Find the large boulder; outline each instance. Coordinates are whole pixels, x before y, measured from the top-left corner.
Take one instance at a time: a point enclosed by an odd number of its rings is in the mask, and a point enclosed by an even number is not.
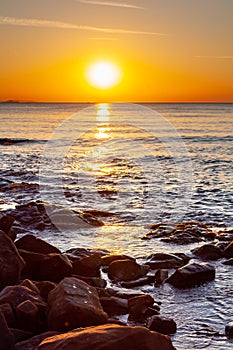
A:
[[[190,263],[176,270],[176,272],[169,277],[166,281],[174,286],[174,287],[183,289],[188,288],[190,288],[201,284],[206,282],[214,280],[215,276],[215,268],[211,265],[207,263],[200,263],[202,264],[194,263]]]
[[[204,260],[217,260],[221,258],[222,258],[222,250],[217,246],[213,244],[206,244],[204,245],[196,248],[192,251],[194,255]]]
[[[54,282],[60,282],[63,278],[71,275],[72,271],[72,265],[67,257],[61,254],[51,253],[53,254],[44,254],[31,252],[24,250],[19,250],[21,256],[22,256],[26,263],[26,268],[24,269],[24,273],[25,277],[38,281],[42,281],[46,280]]]
[[[149,270],[149,266],[147,265],[138,265],[136,261],[129,259],[125,259],[127,260],[117,260],[112,262],[109,266],[108,271],[108,275],[111,280],[118,281],[126,281],[135,280],[146,275]]]
[[[80,280],[74,277],[72,277],[63,279],[49,294],[48,299],[48,308],[47,312],[48,318],[48,326],[50,330],[65,331],[79,327],[85,327],[95,325],[103,324],[107,322],[107,316],[100,303],[98,294],[95,288]]]
[[[100,254],[95,253],[77,260],[73,261],[73,274],[84,276],[93,277],[99,277],[100,275],[101,259],[99,255]]]
[[[38,347],[37,350],[57,350],[61,349],[66,350],[88,350],[92,349],[97,350],[117,350],[121,349],[148,350],[153,350],[157,349],[162,350],[175,350],[169,337],[160,334],[156,332],[152,332],[144,327],[130,327],[110,324],[95,327],[91,327],[84,329],[77,329],[68,333],[59,335],[45,339]]]
[[[21,273],[24,267],[25,267],[25,263],[15,246],[11,239],[2,231],[0,231],[0,287],[1,291],[5,286],[9,285],[13,285],[18,283],[21,277]]]
[[[59,249],[50,244],[43,240],[32,235],[33,234],[28,234],[26,235],[25,235],[15,242],[16,247],[19,249],[21,249],[36,253],[40,253],[45,254],[55,253],[59,254],[61,253]]]

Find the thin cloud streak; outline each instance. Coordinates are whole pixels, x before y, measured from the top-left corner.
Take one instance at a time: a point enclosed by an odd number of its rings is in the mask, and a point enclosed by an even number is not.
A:
[[[233,59],[233,56],[195,56],[195,58],[199,58],[210,59]]]
[[[79,2],[85,4],[95,5],[104,6],[108,6],[124,8],[133,9],[144,9],[144,7],[139,6],[132,4],[120,2],[110,1],[106,1],[90,0],[76,0]]]
[[[86,25],[79,25],[73,24],[57,21],[44,20],[34,19],[27,19],[10,17],[6,17],[0,16],[0,25],[7,25],[18,26],[31,27],[48,28],[69,29],[87,31],[98,32],[110,34],[123,34],[142,35],[161,36],[165,36],[168,34],[160,33],[143,31],[131,30],[119,29],[99,27],[92,26]]]

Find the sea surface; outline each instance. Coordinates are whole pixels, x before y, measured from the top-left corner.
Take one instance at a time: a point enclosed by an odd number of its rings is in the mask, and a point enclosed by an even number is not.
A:
[[[232,173],[233,133],[233,104],[100,104],[96,105],[84,104],[47,104],[1,103],[0,108],[0,145],[1,159],[0,184],[15,182],[15,191],[1,192],[0,203],[1,210],[38,200],[63,208],[68,208],[68,214],[72,215],[72,209],[81,210],[99,210],[115,214],[110,218],[106,219],[105,226],[92,228],[79,225],[63,227],[54,219],[57,232],[34,232],[63,250],[79,246],[106,249],[112,252],[125,253],[138,258],[157,252],[187,252],[196,245],[176,246],[156,240],[141,240],[148,231],[147,225],[160,222],[173,223],[192,221],[206,223],[214,232],[233,227],[233,180]],[[156,300],[162,301],[162,313],[175,319],[178,325],[178,332],[173,338],[173,342],[177,349],[233,349],[233,343],[224,336],[224,328],[227,322],[233,319],[233,308],[232,267],[222,265],[216,262],[217,272],[216,280],[206,285],[186,291],[178,291],[167,285],[157,288],[147,286],[142,289],[153,294]],[[18,190],[23,183],[26,191]]]

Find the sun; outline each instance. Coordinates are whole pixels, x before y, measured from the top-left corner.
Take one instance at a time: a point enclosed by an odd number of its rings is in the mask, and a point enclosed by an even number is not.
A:
[[[89,84],[96,88],[104,90],[109,89],[117,85],[120,81],[122,77],[122,73],[116,64],[113,63],[109,61],[99,61],[94,63],[89,66],[86,72],[86,78]]]

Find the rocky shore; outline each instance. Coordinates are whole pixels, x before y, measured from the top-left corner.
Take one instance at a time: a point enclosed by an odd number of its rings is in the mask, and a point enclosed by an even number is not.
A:
[[[174,252],[170,253],[153,252],[139,261],[129,255],[115,255],[103,250],[96,250],[77,247],[64,252],[45,241],[29,233],[31,229],[43,230],[51,224],[46,216],[42,203],[30,203],[4,213],[0,220],[0,350],[51,350],[55,349],[78,350],[150,349],[169,350],[174,348],[170,337],[178,331],[176,320],[160,315],[163,305],[150,295],[141,291],[138,287],[149,285],[158,288],[166,282],[176,289],[192,288],[215,279],[216,268],[213,262],[219,260],[222,264],[233,265],[233,230],[227,230],[215,233],[203,224],[190,222],[173,226],[158,224],[148,227],[148,234],[141,239],[161,239],[174,244]],[[83,218],[95,226],[104,224],[100,219],[106,214],[95,211],[95,213],[83,213]],[[192,242],[199,242],[201,245],[187,254],[176,252],[177,244],[186,244]],[[226,337],[233,337],[233,323],[226,325]],[[123,322],[122,315],[126,316]]]

